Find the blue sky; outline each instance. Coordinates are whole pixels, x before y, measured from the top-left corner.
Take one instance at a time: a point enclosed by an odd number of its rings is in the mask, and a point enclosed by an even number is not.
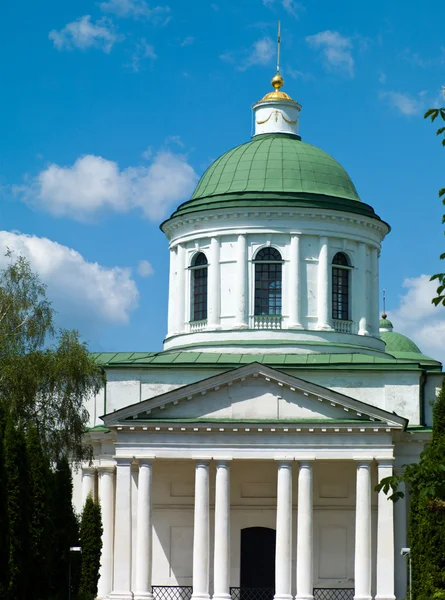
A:
[[[443,102],[440,89],[445,83],[444,3],[431,0],[426,7],[414,2],[344,1],[245,0],[241,2],[170,1],[166,4],[151,4],[142,0],[65,1],[5,3],[0,24],[0,43],[2,47],[0,111],[1,150],[0,173],[0,244],[25,253],[48,286],[62,326],[78,327],[93,350],[160,350],[166,329],[168,269],[167,244],[157,224],[191,194],[197,179],[214,158],[250,137],[252,103],[267,92],[274,72],[276,21],[282,21],[282,69],[286,91],[303,105],[300,123],[302,138],[332,154],[348,170],[362,198],[393,226],[381,254],[381,287],[386,289],[388,311],[399,329],[411,336],[428,352],[444,359],[445,311],[430,306],[433,289],[426,276],[440,268],[439,254],[444,251],[442,207],[436,193],[445,183],[445,155],[431,125],[421,118],[425,109]]]

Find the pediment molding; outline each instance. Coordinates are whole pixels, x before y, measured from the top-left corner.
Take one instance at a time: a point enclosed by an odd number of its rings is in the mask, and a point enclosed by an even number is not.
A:
[[[277,394],[281,388],[304,395],[310,401],[323,404],[339,411],[339,419],[326,419],[322,426],[315,420],[306,419],[300,426],[310,429],[332,427],[346,429],[367,427],[375,424],[374,428],[379,429],[383,426],[392,429],[404,430],[407,424],[407,420],[395,414],[357,400],[324,387],[284,373],[259,363],[252,363],[183,387],[123,408],[102,417],[106,427],[135,427],[137,423],[144,422],[147,427],[150,421],[154,427],[161,427],[160,423],[164,421],[172,428],[187,426],[189,419],[169,417],[164,420],[161,413],[166,407],[173,408],[183,402],[188,402],[239,384],[250,378],[277,386]],[[290,426],[295,430],[297,421],[286,423],[285,419],[272,422],[268,419],[257,421],[246,419],[245,426],[249,423],[255,424],[257,429],[265,422],[271,427],[278,426],[280,430]],[[213,419],[204,419],[194,419],[194,427],[206,424],[206,428],[218,427],[212,423]],[[231,419],[219,428],[236,423],[242,424],[242,420]],[[155,411],[157,418],[152,418]]]

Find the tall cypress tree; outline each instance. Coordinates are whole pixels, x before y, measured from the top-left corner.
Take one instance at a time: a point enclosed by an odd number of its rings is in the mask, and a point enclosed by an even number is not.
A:
[[[0,407],[0,598],[7,598],[7,593],[9,578],[8,562],[9,554],[9,528],[8,519],[7,496],[7,486],[4,459],[4,444],[5,422],[5,414]]]
[[[29,576],[33,584],[33,599],[38,600],[47,600],[50,596],[51,550],[51,529],[49,496],[50,470],[49,461],[42,449],[37,429],[31,424],[28,429],[26,438],[29,475],[29,549],[30,553]]]
[[[73,490],[71,469],[68,460],[64,457],[58,461],[53,475],[52,496],[53,525],[54,529],[53,562],[53,596],[59,600],[67,599],[70,559],[70,547],[79,545],[79,526],[72,502],[72,494]],[[72,572],[72,589],[76,591],[78,584],[78,571],[75,563]]]
[[[5,430],[4,444],[7,505],[7,513],[9,525],[9,551],[8,564],[9,580],[7,597],[11,600],[27,600],[28,596],[29,570],[29,494],[27,458],[25,437],[22,426],[14,426],[12,418],[8,418]]]
[[[80,531],[80,541],[82,550],[81,573],[79,592],[79,600],[93,600],[96,598],[98,585],[101,553],[102,549],[102,533],[103,531],[100,504],[95,502],[90,495],[86,501],[82,515]]]

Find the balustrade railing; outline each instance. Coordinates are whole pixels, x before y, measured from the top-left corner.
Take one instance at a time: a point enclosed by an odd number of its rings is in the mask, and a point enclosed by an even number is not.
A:
[[[204,320],[192,321],[189,324],[189,328],[190,332],[196,332],[201,331],[205,329],[207,325],[207,319],[202,319]]]
[[[192,586],[153,586],[152,589],[154,600],[191,600],[193,590]]]
[[[336,332],[337,331],[343,333],[352,333],[353,323],[353,321],[347,320],[333,319],[333,326]]]
[[[315,588],[313,591],[314,600],[353,600],[355,591],[353,588]]]
[[[282,329],[282,315],[256,315],[251,318],[251,328],[256,329]]]

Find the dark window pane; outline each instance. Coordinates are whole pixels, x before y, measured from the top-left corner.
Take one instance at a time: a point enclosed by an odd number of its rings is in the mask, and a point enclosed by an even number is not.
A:
[[[203,320],[207,318],[207,266],[199,268],[192,269],[192,300],[193,304],[192,309],[192,320],[195,321]]]
[[[346,266],[350,266],[349,261],[347,257],[344,253],[340,252],[338,254],[337,252],[333,259],[332,264],[337,265]]]
[[[281,263],[277,264],[265,263],[255,263],[255,298],[254,315],[281,315],[282,311],[282,298],[281,287],[282,267]]]
[[[349,320],[349,279],[350,273],[349,269],[333,267],[332,272],[332,315],[334,319]]]

